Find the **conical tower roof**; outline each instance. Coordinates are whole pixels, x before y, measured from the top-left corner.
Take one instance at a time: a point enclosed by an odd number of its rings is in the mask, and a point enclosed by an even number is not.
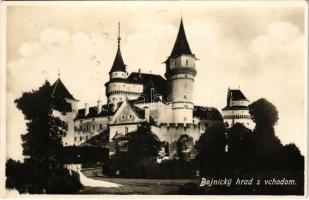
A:
[[[121,38],[120,35],[120,24],[119,22],[118,31],[118,47],[116,55],[111,69],[109,73],[111,73],[117,71],[121,71],[126,72],[126,65],[125,65],[121,54],[120,45]]]
[[[113,63],[112,67],[110,71],[110,73],[117,71],[121,71],[125,72],[126,70],[126,65],[124,63],[121,53],[119,46]]]
[[[52,93],[51,95],[52,97],[61,98],[65,98],[69,99],[76,100],[70,93],[65,86],[59,77],[58,78],[55,83],[51,85],[52,89]]]
[[[192,53],[188,42],[186,36],[183,24],[183,20],[181,19],[180,25],[178,33],[173,49],[169,58],[174,58],[184,54],[187,55],[193,55]]]

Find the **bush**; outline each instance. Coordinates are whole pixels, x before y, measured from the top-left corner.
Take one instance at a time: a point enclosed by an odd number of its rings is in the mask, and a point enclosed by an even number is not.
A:
[[[68,170],[62,168],[51,170],[40,170],[32,166],[29,162],[22,163],[9,159],[6,164],[6,187],[11,189],[15,189],[19,191],[19,193],[42,194],[42,193],[53,194],[67,194],[76,193],[82,186],[79,180],[79,175],[76,173],[70,174]]]
[[[122,159],[117,157],[116,159],[110,159],[107,165],[103,165],[103,174],[113,177],[134,178],[139,178],[162,179],[173,179],[190,178],[194,178],[196,174],[197,167],[194,161],[174,160],[166,160],[161,163],[157,163],[154,159],[144,159],[139,162],[135,163],[128,163],[124,164],[117,159]],[[119,174],[116,174],[116,171],[119,171]]]
[[[62,169],[64,170],[59,170],[59,171],[50,175],[47,179],[47,185],[46,192],[49,194],[69,194],[76,193],[82,186],[79,180],[79,174],[73,171],[71,176],[69,172],[67,169]]]

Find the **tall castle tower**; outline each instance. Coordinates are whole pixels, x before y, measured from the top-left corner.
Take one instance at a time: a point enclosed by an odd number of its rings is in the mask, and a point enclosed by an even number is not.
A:
[[[165,62],[166,64],[166,71],[165,76],[168,81],[169,87],[169,101],[172,105],[173,123],[193,123],[193,110],[194,106],[193,101],[194,79],[196,75],[195,61],[198,59],[192,53],[187,40],[184,28],[182,18],[180,24],[180,25],[177,37],[171,54]]]
[[[125,84],[127,80],[128,74],[126,70],[126,65],[125,65],[121,54],[120,47],[120,43],[121,39],[120,34],[120,22],[118,25],[118,47],[116,55],[111,69],[109,73],[110,77],[110,81],[105,84],[106,88],[106,94],[108,102],[109,103],[115,103],[124,101],[126,96],[126,89]]]

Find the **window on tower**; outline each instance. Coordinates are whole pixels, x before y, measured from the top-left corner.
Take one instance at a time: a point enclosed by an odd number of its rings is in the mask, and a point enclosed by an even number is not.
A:
[[[186,60],[186,66],[188,66],[188,60]]]

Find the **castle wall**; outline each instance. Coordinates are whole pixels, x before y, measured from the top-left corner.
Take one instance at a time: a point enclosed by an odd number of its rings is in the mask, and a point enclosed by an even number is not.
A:
[[[157,135],[161,142],[165,141],[169,143],[169,156],[171,159],[176,152],[176,147],[175,143],[179,138],[182,135],[186,134],[193,138],[194,143],[199,140],[201,133],[202,135],[202,130],[205,130],[205,126],[204,128],[203,125],[199,124],[194,124],[196,125],[191,124],[187,124],[185,127],[184,124],[176,124],[172,123],[170,124],[162,124],[159,126],[153,126],[151,127],[151,131],[156,135]]]
[[[119,71],[115,71],[111,73],[110,77],[111,79],[114,78],[120,78],[124,79],[127,78],[128,74],[127,72]]]
[[[143,90],[143,85],[141,84],[132,84],[126,83],[117,82],[113,83],[109,83],[106,89],[108,94],[108,102],[120,102],[124,101],[126,97],[130,100],[136,99],[142,94]]]
[[[173,79],[171,82],[172,97],[172,101],[178,101],[189,102],[193,102],[193,93],[194,85],[193,87],[194,82],[192,79],[188,79],[179,75],[178,74],[177,79]]]
[[[66,136],[63,137],[62,140],[64,146],[69,146],[74,144],[74,118],[76,117],[78,102],[79,101],[68,99],[65,100],[72,105],[71,106],[72,111],[70,112],[65,113],[65,115],[64,116],[61,112],[54,110],[53,111],[53,116],[58,117],[63,121],[65,122],[66,126],[65,130],[66,132]]]
[[[136,104],[137,107],[141,109],[145,109],[147,107],[150,111],[150,115],[155,122],[159,124],[160,123],[171,123],[173,122],[172,117],[173,119],[173,112],[172,114],[171,104],[168,105],[161,102],[154,102],[150,103]]]
[[[137,130],[138,126],[138,124],[128,124],[126,125],[120,125],[114,126],[110,126],[110,132],[109,141],[112,142],[114,137],[114,136],[118,134],[123,136],[128,133]]]
[[[173,114],[173,120],[172,118],[173,123],[193,123],[193,106],[194,108],[193,102],[194,82],[195,72],[196,74],[195,67],[195,58],[191,55],[181,55],[174,59],[172,57],[167,64],[167,78],[169,82],[170,97],[169,98],[172,104]]]
[[[104,131],[108,128],[108,124],[110,119],[109,117],[98,117],[96,118],[85,119],[79,120],[75,120],[74,125],[75,134],[74,135],[74,144],[77,145],[81,144],[82,143],[96,135]]]
[[[171,59],[169,65],[170,63],[170,69],[172,69],[180,66],[183,67],[188,67],[195,68],[195,60],[191,58],[193,57],[188,55],[183,55],[181,56],[180,56],[175,59]]]
[[[249,105],[249,101],[245,100],[239,100],[237,101],[230,101],[230,106],[248,106]]]
[[[222,112],[222,116],[224,120],[224,123],[227,123],[229,127],[233,126],[236,123],[240,123],[247,127],[247,128],[252,129],[254,128],[254,123],[252,120],[251,116],[249,112],[249,110],[223,110]]]
[[[107,92],[110,93],[108,92],[119,91],[125,91],[129,93],[140,93],[140,95],[143,91],[143,85],[141,84],[122,83],[120,82],[113,82],[115,83],[110,83],[107,88]]]

